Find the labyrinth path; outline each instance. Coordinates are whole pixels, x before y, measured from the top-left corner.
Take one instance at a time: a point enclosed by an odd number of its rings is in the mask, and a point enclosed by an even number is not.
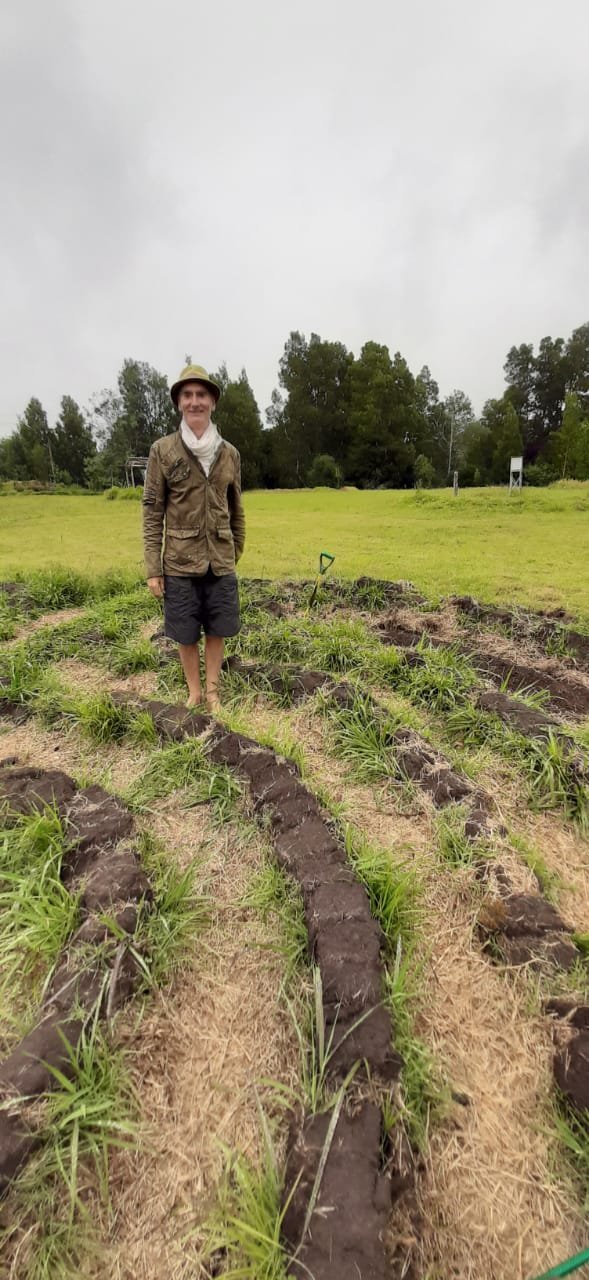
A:
[[[0,1017],[0,1233],[5,1277],[112,1276],[126,1280],[223,1276],[365,1280],[530,1280],[589,1244],[587,1223],[589,1164],[589,637],[571,618],[486,606],[464,596],[433,606],[408,584],[363,580],[325,585],[312,611],[305,583],[243,582],[243,630],[227,650],[220,718],[185,709],[179,665],[145,588],[122,591],[53,615],[27,597],[26,585],[4,585],[5,638],[0,657],[0,803],[2,814]]]

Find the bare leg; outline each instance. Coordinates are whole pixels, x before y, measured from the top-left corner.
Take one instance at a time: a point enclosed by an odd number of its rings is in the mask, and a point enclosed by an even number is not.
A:
[[[218,691],[218,684],[224,651],[224,638],[206,634],[204,651],[206,680],[206,695],[208,708],[212,711],[218,710],[220,706]]]
[[[202,693],[200,673],[200,656],[198,644],[190,645],[179,644],[179,654],[181,663],[189,690],[187,705],[192,706],[199,704],[202,700]]]

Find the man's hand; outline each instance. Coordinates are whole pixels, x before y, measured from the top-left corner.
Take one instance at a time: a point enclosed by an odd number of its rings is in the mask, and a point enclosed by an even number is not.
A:
[[[147,584],[148,588],[154,597],[159,598],[163,597],[164,591],[164,581],[163,577],[154,577],[147,580]]]

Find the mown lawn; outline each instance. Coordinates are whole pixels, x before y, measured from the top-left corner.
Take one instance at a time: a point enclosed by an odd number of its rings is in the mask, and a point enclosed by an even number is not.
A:
[[[568,483],[541,490],[525,490],[522,497],[510,496],[504,488],[465,490],[455,500],[451,492],[316,490],[247,493],[244,498],[248,525],[247,548],[239,567],[244,576],[309,577],[315,572],[321,549],[337,556],[333,572],[342,577],[369,576],[410,579],[430,596],[467,591],[488,600],[515,601],[539,607],[564,606],[589,619],[589,484]],[[136,501],[108,500],[103,496],[4,494],[0,498],[0,575],[5,579],[18,570],[25,571],[55,563],[81,570],[101,572],[114,567],[141,569],[141,505]]]

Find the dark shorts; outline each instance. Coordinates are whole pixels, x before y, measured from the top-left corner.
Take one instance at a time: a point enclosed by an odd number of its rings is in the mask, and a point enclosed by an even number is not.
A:
[[[229,637],[238,634],[240,627],[239,601],[237,579],[235,572],[217,577],[209,567],[205,575],[179,576],[164,575],[164,615],[166,636],[180,644],[189,645],[198,642],[202,630],[206,635]]]

